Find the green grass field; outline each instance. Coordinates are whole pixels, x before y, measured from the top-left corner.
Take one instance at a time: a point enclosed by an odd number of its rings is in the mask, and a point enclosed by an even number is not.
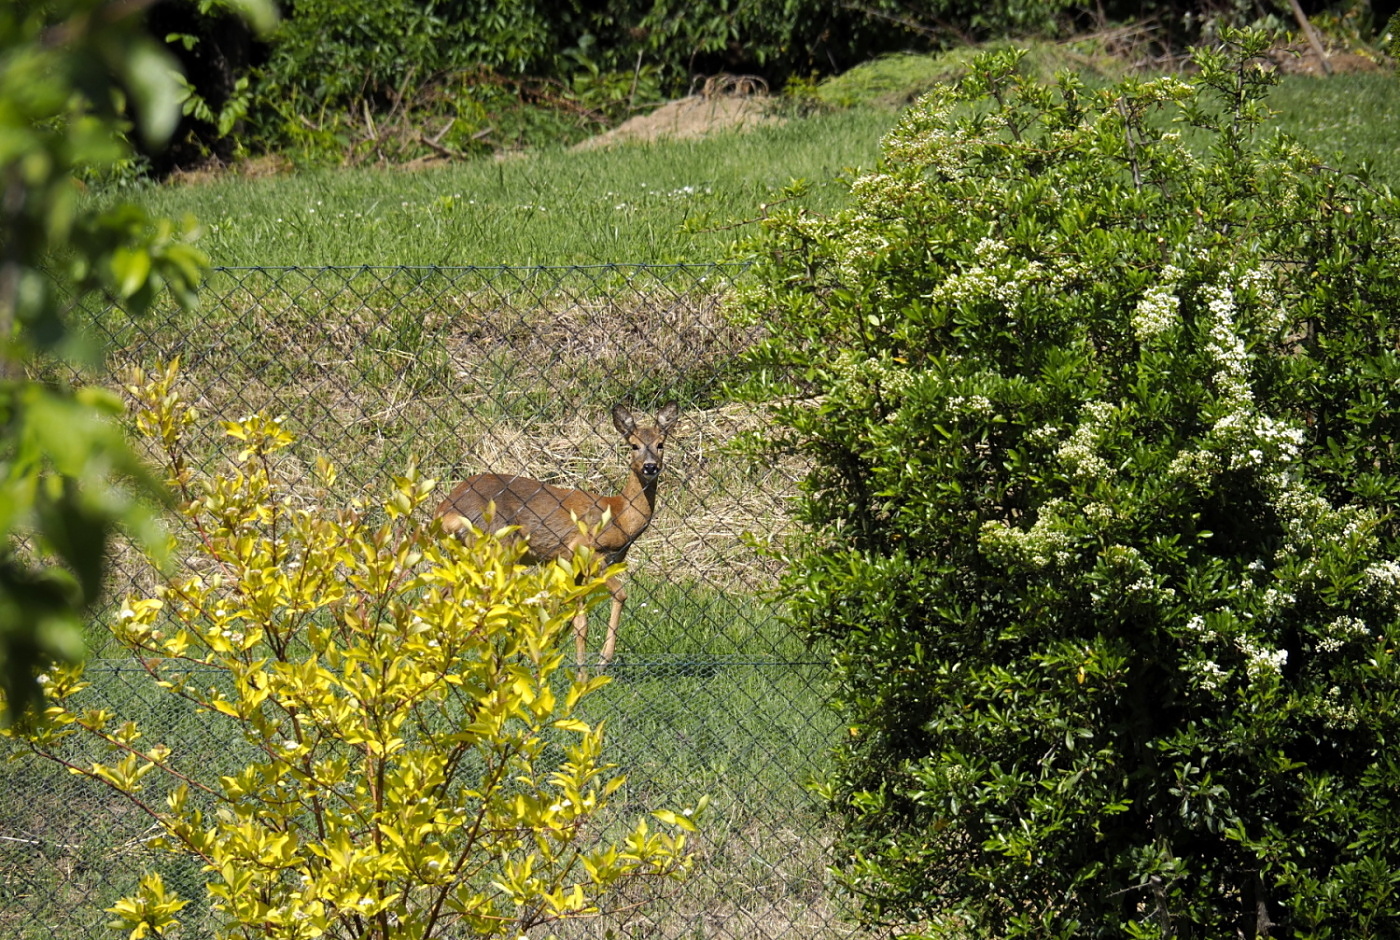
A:
[[[179,216],[190,212],[204,224],[203,247],[218,266],[303,265],[556,265],[703,262],[731,259],[754,230],[765,204],[794,179],[806,180],[812,189],[805,203],[818,212],[841,206],[851,169],[874,166],[880,137],[896,118],[892,108],[859,104],[742,133],[721,133],[704,139],[633,144],[592,151],[551,150],[419,170],[384,169],[316,170],[255,179],[231,174],[211,181],[138,189],[136,198],[154,212]],[[1370,164],[1379,180],[1400,184],[1400,123],[1395,120],[1400,81],[1388,74],[1367,73],[1318,78],[1289,75],[1271,97],[1277,124],[1327,159]],[[922,75],[944,76],[948,70],[910,71],[907,66],[894,77],[862,82],[848,72],[838,99],[900,100],[891,82],[927,87]]]
[[[1270,100],[1277,126],[1293,135],[1335,166],[1369,166],[1378,181],[1400,190],[1400,83],[1400,76],[1392,74],[1356,73],[1326,77],[1290,76],[1279,86]]]
[[[206,227],[201,244],[216,265],[576,265],[620,262],[655,263],[723,260],[770,195],[798,177],[813,183],[812,205],[825,209],[839,204],[845,192],[838,180],[848,168],[872,163],[880,135],[893,118],[884,110],[854,109],[741,133],[727,133],[700,140],[631,145],[588,151],[555,150],[419,170],[383,169],[321,170],[257,179],[228,176],[216,181],[141,190],[136,198],[154,212],[170,215],[194,214]]]

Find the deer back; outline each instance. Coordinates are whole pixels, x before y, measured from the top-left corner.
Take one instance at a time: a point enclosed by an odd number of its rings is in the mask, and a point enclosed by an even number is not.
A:
[[[470,525],[480,529],[517,526],[517,536],[527,543],[526,563],[538,563],[567,556],[584,544],[602,553],[607,564],[623,561],[631,544],[649,527],[655,505],[656,483],[661,472],[666,435],[678,417],[678,408],[673,402],[661,408],[654,426],[639,427],[629,410],[620,404],[613,409],[614,426],[632,449],[628,478],[620,495],[608,496],[554,486],[529,477],[490,473],[473,476],[458,484],[434,512],[446,532],[460,534]],[[605,513],[609,522],[601,527]]]
[[[578,545],[588,542],[575,522],[575,517],[592,531],[601,522],[604,509],[597,498],[583,491],[556,487],[528,477],[499,474],[481,474],[466,479],[454,488],[435,513],[448,533],[458,534],[470,525],[482,530],[513,526],[518,528],[517,536],[528,544],[526,563],[539,563],[570,555]]]

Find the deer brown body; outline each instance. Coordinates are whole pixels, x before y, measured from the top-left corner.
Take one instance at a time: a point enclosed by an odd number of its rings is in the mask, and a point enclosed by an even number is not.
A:
[[[621,404],[613,409],[614,426],[631,447],[630,473],[620,494],[607,496],[550,485],[529,477],[490,473],[473,476],[458,484],[434,512],[446,532],[461,535],[471,527],[483,530],[488,523],[497,527],[514,526],[526,545],[523,561],[537,565],[569,557],[581,546],[594,549],[604,567],[624,560],[632,544],[649,526],[655,510],[657,485],[663,465],[664,442],[680,411],[673,402],[659,410],[653,427],[639,427],[629,410]],[[616,576],[606,582],[612,599],[608,630],[599,663],[605,667],[613,657],[622,608],[628,594]],[[580,609],[573,622],[579,667],[584,668],[588,625],[586,611]]]

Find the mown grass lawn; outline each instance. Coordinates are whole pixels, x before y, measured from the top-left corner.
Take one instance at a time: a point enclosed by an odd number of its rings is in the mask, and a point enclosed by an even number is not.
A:
[[[817,212],[841,206],[851,170],[874,165],[879,139],[897,117],[891,109],[859,105],[740,133],[728,132],[697,140],[653,142],[586,151],[557,149],[422,169],[316,169],[258,178],[228,174],[209,181],[142,188],[135,197],[155,212],[172,215],[194,214],[206,227],[201,244],[216,266],[301,265],[566,265],[719,261],[740,255],[767,203],[796,178],[810,184],[804,203]],[[1400,79],[1391,74],[1367,73],[1327,77],[1287,76],[1271,98],[1276,127],[1296,136],[1325,159],[1342,164],[1368,164],[1378,181],[1400,184]]]
[[[811,205],[822,210],[837,206],[845,196],[841,179],[849,168],[873,163],[879,137],[894,118],[887,110],[853,109],[740,133],[725,133],[698,140],[632,144],[592,151],[549,150],[499,159],[485,159],[429,169],[321,169],[263,178],[244,178],[233,174],[208,182],[147,188],[136,197],[150,209],[166,215],[194,214],[206,227],[201,243],[215,265],[577,265],[619,262],[663,263],[724,260],[772,195],[798,177],[811,182]]]

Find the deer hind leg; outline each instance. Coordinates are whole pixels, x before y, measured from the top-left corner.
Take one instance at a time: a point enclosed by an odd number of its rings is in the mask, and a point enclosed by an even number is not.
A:
[[[611,662],[615,649],[622,609],[627,597],[627,591],[618,578],[608,579],[607,585],[612,595],[612,601],[608,629],[600,659],[600,667],[605,667]]]

